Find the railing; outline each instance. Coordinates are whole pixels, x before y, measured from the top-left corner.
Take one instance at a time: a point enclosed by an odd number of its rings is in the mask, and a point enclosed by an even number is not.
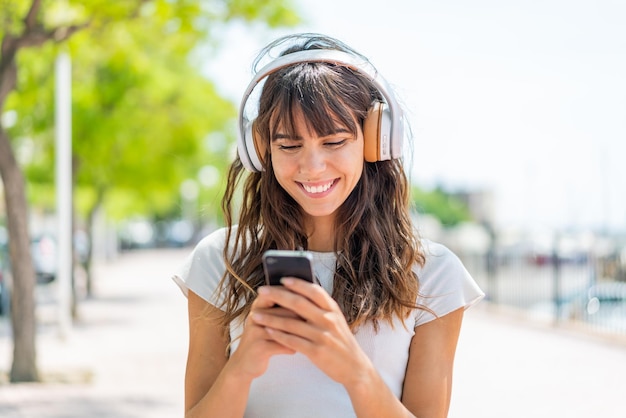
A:
[[[545,256],[514,254],[503,254],[492,250],[483,255],[457,251],[456,252],[485,293],[487,303],[513,309],[530,320],[547,321],[559,326],[574,325],[578,328],[595,332],[607,336],[626,338],[626,282],[616,270],[609,259],[596,257],[589,254],[581,254],[576,257],[565,258],[556,253]]]

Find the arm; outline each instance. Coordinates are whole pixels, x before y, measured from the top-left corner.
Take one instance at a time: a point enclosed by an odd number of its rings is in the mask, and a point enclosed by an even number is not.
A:
[[[375,369],[367,367],[361,370],[365,375],[360,377],[359,384],[354,385],[352,389],[348,388],[357,416],[361,418],[382,416],[397,417],[446,418],[450,402],[453,362],[464,309],[460,309],[416,328],[411,342],[401,404],[389,390]]]
[[[234,379],[228,379],[225,373],[221,373],[228,361],[227,353],[228,339],[223,335],[222,328],[218,322],[220,311],[190,290],[188,294],[189,346],[185,378],[185,417],[191,418],[208,414],[214,416],[209,411],[215,411],[215,415],[225,416],[243,416],[247,397],[246,388],[250,386],[243,382],[239,383]],[[219,393],[229,393],[229,401],[227,405],[218,405]],[[225,408],[230,405],[231,409],[230,414],[225,414]]]
[[[403,404],[418,417],[424,417],[443,418],[447,417],[451,396],[453,366],[464,310],[461,308],[416,328],[411,343],[402,399]]]
[[[367,367],[362,370],[366,375],[353,390],[347,388],[359,418],[383,416],[392,417],[447,418],[452,386],[452,372],[463,312],[462,308],[416,328],[409,350],[409,359],[405,376],[401,404],[389,390],[376,370]]]
[[[265,372],[271,355],[282,353],[286,354],[294,352],[269,339],[264,329],[246,320],[246,322],[239,346],[232,356],[228,358],[227,349],[230,340],[224,337],[219,319],[221,315],[220,311],[190,290],[188,296],[189,332],[189,347],[185,379],[185,414],[187,418],[212,416],[221,417],[243,417],[252,380]],[[274,304],[257,297],[251,308],[263,311]],[[284,311],[285,316],[290,314]]]

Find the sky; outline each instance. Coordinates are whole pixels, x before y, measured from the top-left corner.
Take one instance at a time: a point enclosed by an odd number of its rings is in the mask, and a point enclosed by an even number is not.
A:
[[[510,0],[439,1],[429,0],[345,1],[317,0],[313,2],[293,0],[307,22],[295,29],[270,33],[251,26],[232,25],[219,32],[226,48],[207,60],[205,71],[216,81],[221,92],[238,103],[251,77],[250,65],[258,50],[270,40],[281,34],[302,31],[314,31],[337,37],[367,56],[392,86],[403,103],[414,134],[411,173],[414,183],[428,189],[440,184],[450,190],[489,191],[493,196],[494,222],[501,226],[529,228],[557,228],[626,230],[626,24],[626,2],[619,0]]]

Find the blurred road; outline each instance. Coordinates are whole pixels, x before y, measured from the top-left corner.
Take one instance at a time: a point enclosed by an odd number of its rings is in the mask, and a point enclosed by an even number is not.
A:
[[[66,340],[60,339],[54,319],[54,306],[42,306],[39,311],[38,352],[39,367],[48,384],[10,384],[0,380],[0,418],[158,418],[183,417],[183,381],[187,342],[186,300],[170,279],[190,249],[143,251],[123,254],[116,261],[95,267],[95,298],[81,302],[78,322]],[[450,418],[584,417],[623,418],[626,412],[622,399],[626,374],[626,346],[623,342],[602,340],[570,330],[556,329],[548,325],[530,324],[509,314],[495,311],[484,303],[468,311],[458,348],[455,379]],[[12,348],[7,320],[0,321],[0,371],[5,377],[10,365]]]

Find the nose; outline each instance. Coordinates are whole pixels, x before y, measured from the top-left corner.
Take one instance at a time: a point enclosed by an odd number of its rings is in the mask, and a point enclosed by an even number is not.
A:
[[[304,146],[299,161],[299,167],[300,173],[312,177],[326,170],[326,157],[323,151],[317,146],[312,145],[308,146]]]

